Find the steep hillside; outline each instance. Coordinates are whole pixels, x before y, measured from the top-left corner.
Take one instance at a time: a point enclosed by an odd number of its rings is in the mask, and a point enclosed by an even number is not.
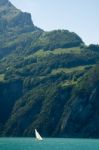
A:
[[[65,133],[67,137],[84,137],[89,138],[87,137],[94,138],[99,138],[99,108],[98,110],[99,104],[99,64],[88,73],[85,76],[76,86],[72,92],[72,95],[70,99],[66,105],[65,108],[62,118],[59,125],[57,133],[59,131],[61,135],[65,135]]]
[[[42,135],[50,137],[52,136],[69,137],[86,137],[99,138],[99,125],[98,108],[99,104],[98,100],[99,82],[99,63],[98,65],[99,57],[99,45],[92,45],[86,46],[80,37],[76,33],[65,30],[57,30],[46,32],[39,28],[35,26],[32,22],[30,14],[22,12],[16,8],[7,0],[0,0],[0,68],[0,136],[34,136],[34,130],[35,128],[39,129]]]

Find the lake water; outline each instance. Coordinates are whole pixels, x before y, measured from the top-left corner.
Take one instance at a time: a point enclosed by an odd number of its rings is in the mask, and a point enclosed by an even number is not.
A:
[[[35,139],[31,138],[0,138],[0,150],[99,150],[99,140],[83,139],[70,139],[54,138],[50,138],[46,139],[46,138],[42,141],[36,141]]]

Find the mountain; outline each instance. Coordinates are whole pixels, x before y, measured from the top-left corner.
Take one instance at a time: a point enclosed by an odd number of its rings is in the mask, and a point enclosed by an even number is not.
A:
[[[16,49],[16,45],[25,45],[27,39],[31,40],[34,33],[35,32],[39,32],[39,35],[42,30],[38,28],[35,26],[34,25],[31,19],[31,15],[28,13],[22,12],[18,9],[13,6],[8,0],[0,0],[0,57],[2,57],[8,54],[14,50]]]
[[[86,46],[82,39],[75,33],[67,30],[57,30],[46,32],[39,28],[34,25],[31,19],[31,15],[15,8],[8,0],[0,0],[0,136],[34,136],[34,129],[37,128],[44,137],[74,137],[95,138],[99,138],[99,110],[98,112],[99,102],[98,94],[99,88],[99,45],[92,44],[88,46]]]

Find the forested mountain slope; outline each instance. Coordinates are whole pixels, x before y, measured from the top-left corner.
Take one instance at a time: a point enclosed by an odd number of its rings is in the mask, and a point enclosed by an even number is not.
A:
[[[92,44],[87,47],[82,40],[76,33],[65,30],[57,30],[46,32],[39,28],[34,25],[31,19],[31,15],[23,12],[14,7],[8,0],[0,0],[0,136],[34,136],[34,129],[36,128],[40,131],[43,136],[72,137],[86,137],[99,138],[99,113],[98,109],[99,105],[99,99],[98,95],[99,89],[99,63],[98,65],[99,57],[99,46]]]

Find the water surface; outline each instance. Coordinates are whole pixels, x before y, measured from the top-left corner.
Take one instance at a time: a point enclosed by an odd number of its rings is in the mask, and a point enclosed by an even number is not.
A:
[[[31,138],[0,138],[0,150],[99,150],[99,140],[83,139],[67,139],[65,138],[66,139],[60,138],[46,138],[42,141],[36,141],[35,139]]]

